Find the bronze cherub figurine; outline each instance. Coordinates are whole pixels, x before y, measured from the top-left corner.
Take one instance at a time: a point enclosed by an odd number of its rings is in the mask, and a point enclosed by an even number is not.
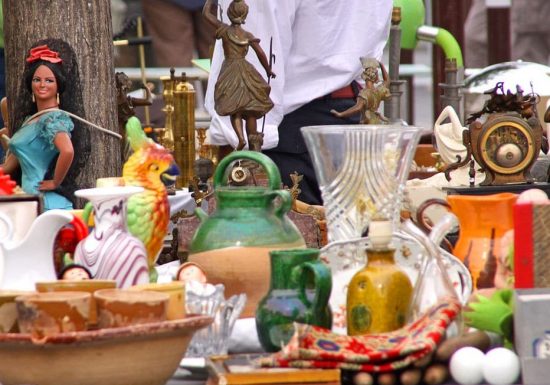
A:
[[[355,105],[344,111],[340,112],[331,109],[332,114],[340,118],[348,117],[357,113],[361,113],[360,124],[386,124],[390,121],[378,111],[380,105],[383,100],[388,100],[392,97],[389,88],[389,79],[388,74],[383,64],[375,59],[369,58],[361,58],[363,69],[362,77],[365,81],[365,88],[360,91]],[[382,82],[379,82],[378,66],[382,73]]]
[[[265,53],[260,46],[260,40],[241,27],[245,20],[248,13],[248,5],[242,0],[233,0],[226,11],[231,22],[230,26],[217,19],[213,10],[211,0],[207,0],[203,9],[203,16],[217,29],[216,38],[222,40],[225,59],[222,65],[215,87],[214,96],[216,112],[221,116],[230,116],[231,124],[238,138],[237,150],[243,149],[246,143],[244,138],[243,125],[244,120],[250,150],[260,151],[263,143],[263,134],[257,131],[257,121],[273,108],[273,103],[269,96],[271,89],[270,85],[250,63],[245,60],[249,47],[252,47],[265,70],[268,78],[275,78]]]
[[[132,87],[132,82],[124,72],[118,72],[115,74],[117,94],[118,118],[119,127],[123,130],[129,118],[135,115],[134,107],[139,106],[152,106],[152,97],[150,89],[145,84],[140,87],[145,90],[146,94],[145,98],[137,98],[129,95]]]

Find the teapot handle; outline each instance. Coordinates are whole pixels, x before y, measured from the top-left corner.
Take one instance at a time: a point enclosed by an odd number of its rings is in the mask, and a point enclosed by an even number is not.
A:
[[[331,274],[329,268],[319,260],[304,262],[292,269],[290,278],[292,283],[298,288],[302,300],[310,310],[310,314],[314,315],[322,313],[324,308],[328,305],[332,287],[332,283]],[[305,292],[306,286],[304,276],[305,270],[310,270],[314,277],[315,295],[311,303],[308,299]]]
[[[10,218],[5,214],[0,212],[0,223],[1,221],[5,225],[7,230],[6,233],[0,234],[0,243],[5,242],[7,239],[8,241],[12,240],[13,234],[14,233],[13,224]]]
[[[274,198],[274,200],[276,196],[280,198],[280,206],[275,209],[274,214],[279,217],[281,217],[288,212],[289,212],[292,206],[292,198],[289,192],[285,190],[276,190],[272,192]]]
[[[234,151],[222,159],[217,166],[213,179],[213,184],[214,190],[217,186],[221,186],[226,184],[225,172],[232,162],[241,159],[246,159],[254,161],[262,166],[268,177],[268,187],[272,190],[277,190],[281,189],[281,178],[279,170],[273,161],[267,156],[259,152],[253,151]]]

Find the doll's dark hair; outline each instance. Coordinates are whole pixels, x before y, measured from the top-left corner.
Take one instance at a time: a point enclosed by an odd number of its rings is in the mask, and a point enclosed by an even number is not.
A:
[[[70,264],[65,266],[64,266],[58,274],[58,279],[63,279],[63,276],[69,271],[75,269],[79,269],[85,271],[90,279],[93,279],[93,276],[90,270],[84,266],[79,264],[73,263]]]
[[[29,91],[29,97],[20,101],[20,108],[15,111],[14,127],[16,132],[27,117],[37,112],[36,105],[31,98],[32,93],[31,84],[36,68],[41,65],[45,65],[53,71],[57,81],[60,100],[59,108],[72,113],[85,119],[86,117],[83,99],[83,95],[77,58],[73,49],[66,41],[59,39],[44,39],[33,44],[31,48],[43,45],[47,45],[49,49],[57,52],[62,60],[59,64],[51,63],[41,60],[26,64],[21,83],[21,88]],[[91,136],[89,127],[85,127],[82,122],[71,118],[75,126],[71,134],[71,139],[74,149],[74,158],[70,168],[61,185],[55,191],[73,202],[74,207],[78,208],[74,193],[77,189],[82,188],[76,182],[78,177],[82,172],[88,161],[91,150]],[[51,179],[54,173],[57,157],[51,163],[44,179]]]

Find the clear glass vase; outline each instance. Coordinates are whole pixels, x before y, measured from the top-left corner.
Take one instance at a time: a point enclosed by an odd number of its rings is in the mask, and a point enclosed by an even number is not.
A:
[[[372,218],[389,219],[394,223],[394,231],[398,222],[406,180],[417,145],[423,131],[420,127],[384,125],[337,125],[333,126],[310,126],[301,128],[313,162],[325,207],[329,242],[342,241],[360,238],[367,229]]]
[[[195,357],[204,357],[212,355],[224,355],[228,353],[229,340],[234,326],[244,308],[247,299],[246,294],[242,294],[234,295],[227,299],[224,294],[225,288],[223,284],[212,285],[207,283],[203,284],[195,281],[191,281],[186,284],[186,314],[194,314],[207,315],[214,318],[214,322],[210,325],[198,331],[194,334],[186,353],[186,358]]]

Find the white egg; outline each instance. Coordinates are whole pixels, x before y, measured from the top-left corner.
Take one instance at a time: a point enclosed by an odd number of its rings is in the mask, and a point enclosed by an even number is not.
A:
[[[485,357],[484,353],[479,349],[472,347],[463,347],[456,351],[452,356],[449,365],[450,372],[454,380],[461,385],[473,385],[481,383],[483,379],[483,375],[482,370]]]
[[[520,361],[515,352],[505,348],[496,348],[491,350],[486,354],[482,370],[485,380],[492,385],[507,385],[515,383],[519,377],[520,371]]]

